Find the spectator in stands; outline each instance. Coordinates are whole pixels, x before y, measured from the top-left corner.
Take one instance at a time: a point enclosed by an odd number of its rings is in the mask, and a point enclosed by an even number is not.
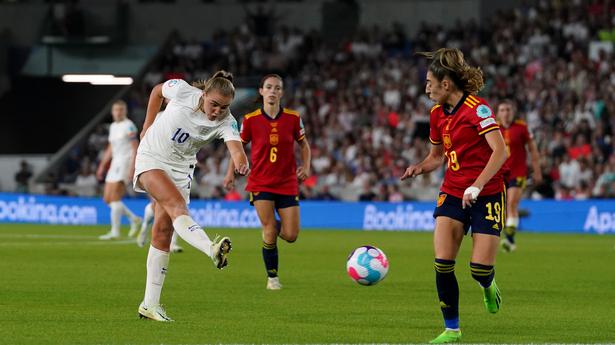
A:
[[[78,196],[82,196],[91,197],[98,195],[98,180],[96,176],[93,172],[91,166],[88,161],[85,161],[85,164],[82,165],[80,172],[75,181],[75,187],[74,191]]]
[[[32,176],[31,168],[27,161],[23,160],[20,163],[20,170],[15,174],[16,190],[14,190],[18,193],[29,193],[29,181]]]

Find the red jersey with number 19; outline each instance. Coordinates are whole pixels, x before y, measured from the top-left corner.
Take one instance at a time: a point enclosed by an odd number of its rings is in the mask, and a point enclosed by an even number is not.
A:
[[[499,129],[491,108],[483,99],[472,95],[465,94],[455,108],[450,113],[438,104],[432,108],[430,116],[430,141],[435,145],[443,144],[447,162],[447,167],[441,191],[462,199],[466,188],[470,187],[485,167],[490,157],[492,151],[484,136],[488,132]],[[497,194],[504,190],[502,169],[483,187],[480,196]]]
[[[261,109],[245,115],[241,128],[240,136],[244,144],[252,142],[251,154],[252,170],[248,177],[247,192],[267,192],[285,195],[298,195],[298,182],[296,174],[296,164],[294,152],[294,142],[304,140],[305,132],[298,112],[285,108],[281,108],[276,118],[272,118]]]

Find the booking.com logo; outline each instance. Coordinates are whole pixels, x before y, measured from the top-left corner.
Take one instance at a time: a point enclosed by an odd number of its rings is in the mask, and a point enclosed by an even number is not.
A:
[[[96,207],[90,206],[79,206],[75,205],[38,202],[35,197],[18,197],[17,200],[0,200],[0,222],[22,222],[37,223],[60,224],[77,224],[88,225],[97,224],[97,211]]]
[[[373,204],[365,206],[363,228],[366,230],[385,230],[418,231],[431,231],[434,226],[434,221],[431,210],[415,210],[412,205],[398,206],[393,210],[379,210],[377,206]]]

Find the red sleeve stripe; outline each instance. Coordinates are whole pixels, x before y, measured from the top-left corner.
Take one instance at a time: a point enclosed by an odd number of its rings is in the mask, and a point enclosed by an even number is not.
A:
[[[491,127],[484,130],[480,132],[479,131],[479,135],[482,135],[489,132],[493,130],[496,130],[500,128],[500,127],[496,125],[496,126]]]
[[[429,137],[430,142],[435,145],[439,145],[442,144],[442,141],[436,141],[430,138]]]

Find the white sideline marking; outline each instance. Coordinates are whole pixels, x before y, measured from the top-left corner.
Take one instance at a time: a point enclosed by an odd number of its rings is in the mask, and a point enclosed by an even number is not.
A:
[[[104,240],[88,241],[78,241],[68,242],[70,241],[62,242],[0,242],[0,247],[25,246],[59,246],[92,245],[122,245],[131,244],[136,246],[136,240],[116,240],[108,241]]]
[[[94,235],[58,235],[48,234],[50,235],[44,234],[20,234],[0,233],[0,238],[16,238],[49,239],[95,239],[98,237]]]

